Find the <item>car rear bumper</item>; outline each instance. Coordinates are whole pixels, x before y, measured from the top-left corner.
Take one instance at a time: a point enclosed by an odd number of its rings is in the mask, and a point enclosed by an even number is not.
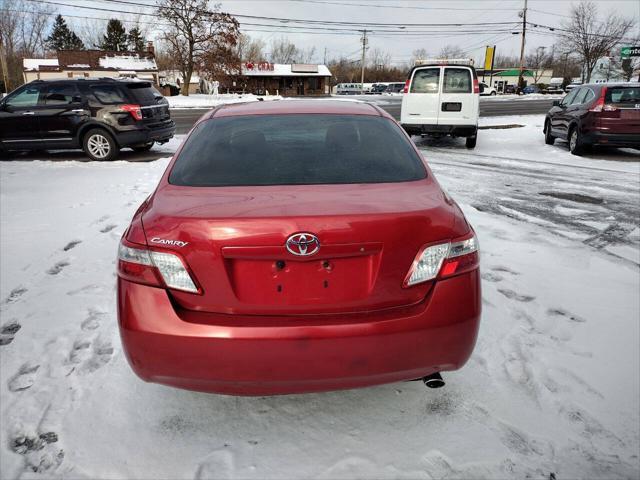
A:
[[[143,380],[193,390],[241,395],[271,395],[352,388],[415,379],[440,371],[456,370],[466,363],[475,345],[481,312],[480,277],[477,270],[437,282],[425,300],[414,306],[362,314],[302,316],[251,316],[202,313],[181,310],[173,304],[167,291],[118,279],[118,312],[120,332],[125,353],[133,370]]]
[[[450,135],[464,137],[476,136],[478,128],[477,125],[442,125],[440,124],[436,125],[430,124],[424,125],[418,124],[402,123],[402,126],[408,134],[413,135],[433,134],[438,135]]]
[[[150,128],[145,126],[141,126],[135,129],[116,132],[116,140],[121,147],[124,147],[140,145],[154,141],[162,143],[167,141],[173,137],[176,129],[175,122],[172,119],[160,128]]]
[[[584,142],[589,144],[606,146],[640,148],[640,134],[616,134],[600,131],[593,131],[584,135]]]

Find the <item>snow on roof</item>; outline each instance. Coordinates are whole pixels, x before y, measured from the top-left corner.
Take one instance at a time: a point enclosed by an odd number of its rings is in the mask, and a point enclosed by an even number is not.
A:
[[[67,65],[67,67],[72,68],[90,68],[90,65],[88,64],[70,64],[72,65]]]
[[[103,68],[112,68],[120,70],[131,70],[135,71],[146,70],[157,70],[155,59],[146,57],[141,57],[136,54],[131,55],[104,56],[99,59],[99,65]]]
[[[25,70],[36,71],[39,69],[39,66],[49,66],[58,67],[58,59],[43,59],[23,58],[23,67]]]
[[[332,75],[328,68],[324,65],[306,64],[279,64],[257,63],[246,62],[242,67],[242,75],[251,77],[270,76],[319,77],[329,77]]]

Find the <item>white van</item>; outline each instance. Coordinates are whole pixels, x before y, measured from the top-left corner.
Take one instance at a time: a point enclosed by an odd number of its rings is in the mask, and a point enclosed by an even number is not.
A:
[[[479,111],[479,98],[480,88],[472,60],[437,60],[424,61],[413,67],[406,82],[401,107],[401,124],[409,134],[443,136],[466,137],[466,148],[476,147]]]

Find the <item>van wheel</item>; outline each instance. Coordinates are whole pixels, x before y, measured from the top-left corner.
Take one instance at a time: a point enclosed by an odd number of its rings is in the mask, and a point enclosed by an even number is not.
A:
[[[555,141],[555,137],[551,134],[551,129],[549,121],[548,120],[545,124],[545,130],[544,128],[545,138],[545,144],[549,145],[553,145]]]
[[[119,152],[119,148],[112,136],[104,129],[95,128],[88,131],[83,138],[83,150],[92,160],[99,161],[110,161],[115,159]]]
[[[489,94],[492,96],[496,96],[497,94],[497,92],[495,91],[493,91]]]
[[[466,143],[465,141],[466,148],[471,149],[475,148],[476,147],[477,139],[477,134],[476,136],[468,137],[466,139]]]
[[[569,137],[569,149],[572,154],[577,156],[581,156],[585,150],[578,127],[574,127],[570,130]]]
[[[149,143],[141,145],[131,147],[134,152],[145,152],[150,150],[153,146],[155,142],[149,142]]]

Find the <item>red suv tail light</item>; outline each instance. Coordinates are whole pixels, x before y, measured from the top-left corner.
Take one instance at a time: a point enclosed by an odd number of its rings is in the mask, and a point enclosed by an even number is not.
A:
[[[410,80],[411,79],[407,79],[405,83],[404,90],[403,88],[403,93],[407,93],[409,92]]]
[[[178,255],[167,252],[146,249],[123,240],[119,245],[118,256],[118,275],[127,280],[152,286],[174,289],[194,293],[202,293],[194,281],[184,262]]]
[[[462,238],[455,239],[451,242],[425,246],[420,250],[406,276],[403,286],[407,287],[438,278],[445,278],[470,271],[479,266],[479,256],[477,239],[473,231]]]
[[[136,104],[125,104],[120,107],[120,111],[130,113],[134,119],[138,121],[142,120],[143,116],[142,115],[141,106]]]
[[[597,113],[599,117],[618,118],[620,114],[620,110],[616,107],[614,105],[606,104],[605,101],[607,91],[607,87],[602,87],[600,96],[588,111]]]

